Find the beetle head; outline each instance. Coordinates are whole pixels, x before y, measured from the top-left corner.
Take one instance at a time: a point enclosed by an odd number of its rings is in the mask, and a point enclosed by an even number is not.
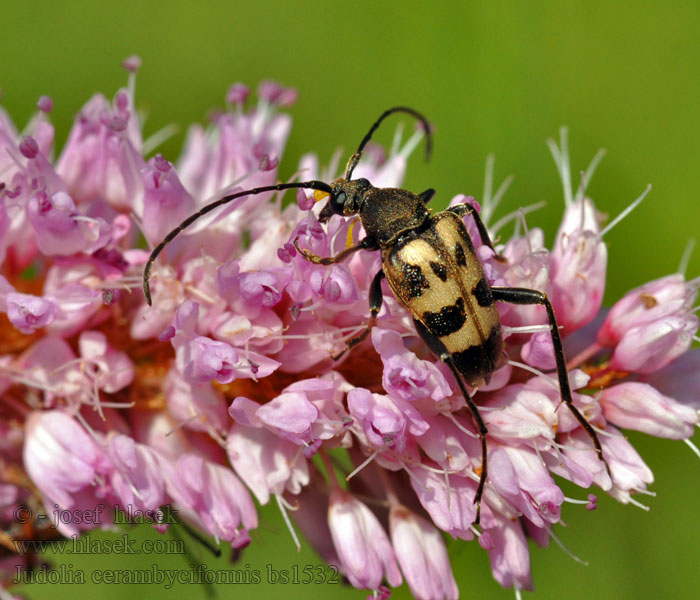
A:
[[[323,223],[327,222],[333,214],[345,216],[350,216],[358,213],[366,196],[368,191],[372,189],[372,186],[368,180],[363,178],[352,180],[348,180],[340,178],[331,183],[332,191],[328,202],[319,215],[319,221]]]

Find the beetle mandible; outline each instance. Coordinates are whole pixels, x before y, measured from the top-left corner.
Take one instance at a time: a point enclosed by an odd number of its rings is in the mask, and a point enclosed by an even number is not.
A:
[[[348,341],[345,350],[333,358],[337,358],[369,336],[383,302],[381,283],[385,277],[397,300],[410,311],[418,334],[434,354],[449,367],[471,412],[481,443],[482,463],[474,502],[477,507],[475,524],[479,524],[481,499],[488,474],[487,463],[487,428],[464,382],[473,389],[488,382],[494,371],[502,365],[504,357],[500,318],[494,302],[544,306],[548,318],[561,397],[570,411],[592,440],[598,457],[610,471],[596,432],[573,403],[561,338],[552,305],[544,292],[523,288],[493,287],[488,282],[462,218],[468,215],[473,219],[482,242],[495,251],[487,230],[473,206],[465,202],[432,215],[426,206],[435,194],[433,188],[418,194],[403,189],[376,188],[366,179],[352,179],[352,174],[374,132],[389,115],[398,112],[410,114],[421,123],[426,133],[426,155],[430,156],[431,138],[429,123],[423,115],[411,108],[399,106],[385,110],[373,124],[348,162],[344,175],[329,184],[316,180],[265,186],[230,194],[203,207],[170,232],[152,252],[144,268],[143,287],[147,303],[151,305],[149,279],[154,261],[168,243],[200,217],[233,200],[244,196],[296,188],[319,190],[331,196],[319,215],[319,221],[324,224],[335,214],[347,217],[358,214],[366,236],[357,244],[332,257],[320,257],[300,248],[296,238],[294,244],[304,258],[314,263],[326,265],[341,262],[358,250],[381,251],[382,267],[372,280],[369,292],[370,317],[365,329]]]

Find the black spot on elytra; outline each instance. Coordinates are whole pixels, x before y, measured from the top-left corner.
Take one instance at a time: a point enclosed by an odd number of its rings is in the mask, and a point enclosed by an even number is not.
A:
[[[463,247],[459,242],[455,247],[455,260],[459,266],[467,266],[466,255]]]
[[[437,277],[443,281],[447,281],[447,271],[446,267],[442,264],[438,262],[431,261],[429,264],[433,272]]]
[[[408,298],[414,298],[422,296],[423,289],[426,289],[430,287],[428,282],[419,266],[404,263],[401,265],[401,269],[403,276],[403,287]]]
[[[494,301],[491,289],[485,278],[482,278],[474,288],[473,287],[472,293],[476,299],[479,306],[483,307],[487,307],[492,305]]]
[[[483,344],[475,345],[469,347],[462,351],[450,353],[456,367],[470,385],[478,382],[482,380],[486,383],[490,381],[491,375],[498,365],[501,357],[503,345],[500,326],[495,326],[488,337]]]
[[[443,307],[439,312],[433,312],[427,311],[423,313],[423,320],[430,333],[438,337],[442,337],[447,336],[461,329],[466,320],[466,315],[463,298],[459,298],[455,304]]]

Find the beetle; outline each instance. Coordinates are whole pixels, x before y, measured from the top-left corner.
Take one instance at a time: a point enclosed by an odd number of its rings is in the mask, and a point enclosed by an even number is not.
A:
[[[480,439],[482,462],[474,503],[477,507],[475,523],[479,524],[481,499],[488,474],[486,437],[488,430],[466,386],[475,389],[489,382],[492,374],[505,360],[501,323],[495,302],[544,306],[549,324],[561,397],[570,411],[592,440],[598,457],[610,471],[596,432],[573,403],[562,343],[554,311],[548,297],[540,290],[490,286],[462,218],[468,216],[473,220],[482,242],[495,252],[492,241],[476,209],[470,204],[460,204],[434,214],[426,207],[436,192],[431,188],[419,194],[404,189],[376,188],[365,178],[352,179],[352,174],[373,134],[387,117],[400,111],[418,119],[426,133],[426,154],[429,158],[432,143],[429,123],[421,113],[402,105],[385,110],[373,124],[348,162],[343,176],[329,184],[316,180],[264,186],[228,195],[203,207],[168,234],[152,252],[144,268],[143,287],[147,304],[151,304],[149,278],[154,261],[166,245],[183,230],[203,215],[237,198],[267,192],[298,188],[318,190],[331,196],[319,214],[319,221],[325,224],[334,214],[346,217],[358,215],[366,236],[356,245],[345,249],[333,257],[321,257],[299,247],[298,238],[293,243],[304,258],[316,264],[328,265],[341,262],[359,250],[381,251],[382,266],[371,282],[369,292],[369,320],[364,330],[349,340],[344,351],[333,357],[338,360],[345,352],[366,339],[374,325],[383,303],[382,280],[386,279],[395,297],[412,315],[417,333],[434,355],[449,367],[470,410]]]

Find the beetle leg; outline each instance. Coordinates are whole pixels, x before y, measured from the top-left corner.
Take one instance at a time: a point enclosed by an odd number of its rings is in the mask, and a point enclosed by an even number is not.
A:
[[[495,252],[494,247],[486,228],[483,223],[478,212],[471,204],[463,203],[450,207],[446,210],[455,214],[460,217],[464,217],[466,215],[471,215],[476,225],[480,235],[482,243],[485,244]]]
[[[430,188],[423,192],[419,194],[418,194],[424,204],[428,204],[434,196],[436,192],[435,191],[434,189]]]
[[[612,474],[608,463],[603,456],[602,448],[596,432],[579,410],[575,407],[569,382],[564,353],[558,326],[552,306],[545,293],[536,290],[517,288],[491,287],[492,293],[495,300],[513,304],[528,305],[538,304],[545,306],[550,326],[550,331],[553,344],[558,378],[561,396],[570,411],[586,432],[593,442],[598,457],[604,464],[608,474],[612,481]]]
[[[453,373],[454,376],[476,423],[482,448],[482,461],[480,477],[473,503],[477,506],[475,525],[478,525],[480,521],[480,505],[487,476],[487,455],[486,436],[488,431],[476,405],[466,389],[463,383],[453,358],[449,353],[445,353],[440,356],[441,360],[446,363]]]
[[[345,349],[333,357],[334,360],[338,360],[348,351],[353,347],[366,339],[374,326],[377,315],[381,309],[383,302],[383,296],[381,286],[381,282],[385,275],[383,270],[380,270],[375,276],[372,281],[369,292],[370,317],[367,325],[365,329],[357,335],[348,340]]]
[[[293,243],[297,251],[307,260],[315,264],[319,264],[328,265],[341,262],[343,261],[356,251],[363,250],[373,250],[378,248],[376,244],[371,238],[366,237],[358,244],[342,251],[338,254],[332,257],[321,257],[305,249],[301,249],[298,244],[298,236]]]

